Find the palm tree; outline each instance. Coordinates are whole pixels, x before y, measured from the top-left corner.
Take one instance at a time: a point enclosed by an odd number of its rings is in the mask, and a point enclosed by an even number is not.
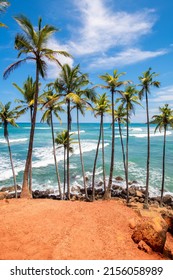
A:
[[[160,82],[156,80],[153,79],[157,76],[159,75],[154,72],[151,72],[151,68],[150,68],[145,72],[143,72],[143,75],[139,77],[139,79],[141,83],[139,86],[143,87],[142,88],[139,92],[139,98],[142,99],[145,94],[146,103],[146,107],[147,123],[147,165],[146,184],[146,188],[145,195],[144,208],[147,209],[149,208],[148,205],[149,184],[149,174],[150,156],[150,134],[149,115],[149,110],[148,99],[148,95],[150,92],[150,87],[160,87]]]
[[[3,12],[5,12],[6,8],[11,4],[7,1],[5,0],[0,0],[0,13]],[[6,25],[0,22],[0,27],[8,27]]]
[[[165,177],[165,161],[166,153],[165,155],[166,147],[166,135],[168,127],[171,126],[173,129],[173,110],[170,109],[168,104],[166,104],[162,107],[159,107],[160,114],[159,115],[155,115],[151,118],[154,119],[149,123],[154,124],[156,124],[155,132],[159,129],[160,133],[161,132],[163,128],[164,132],[163,147],[162,170],[162,180],[161,193],[160,206],[162,206],[163,200],[164,187]]]
[[[80,102],[78,101],[71,109],[72,111],[75,107],[76,108],[77,118],[76,117],[77,121],[78,141],[79,145],[80,158],[82,170],[83,182],[85,193],[86,200],[89,201],[89,199],[87,191],[86,181],[84,164],[82,150],[80,136],[80,130],[79,113],[81,113],[84,117],[85,113],[85,108],[92,108],[90,101],[93,102],[96,100],[96,94],[94,90],[92,89],[87,89],[89,88],[82,90],[80,89],[76,91],[76,93],[79,97],[80,98]]]
[[[15,197],[17,198],[17,189],[16,176],[15,174],[13,162],[12,155],[9,138],[8,127],[9,124],[15,127],[19,127],[18,126],[15,121],[20,115],[20,114],[18,111],[18,107],[15,108],[10,110],[11,102],[8,102],[8,103],[4,105],[0,102],[0,118],[2,122],[4,129],[4,136],[7,142],[9,153],[11,165],[13,177],[15,193]]]
[[[36,82],[33,82],[33,81],[32,77],[28,76],[27,80],[24,82],[23,87],[24,88],[19,87],[16,83],[13,83],[13,86],[23,95],[23,99],[25,100],[17,99],[15,101],[22,105],[20,106],[23,110],[23,113],[26,113],[29,109],[30,113],[30,123],[32,123],[33,112],[34,106],[34,97],[36,90]],[[31,194],[32,192],[32,158],[31,158],[29,174],[29,190]],[[40,87],[40,84],[39,85]]]
[[[70,151],[69,147],[69,135],[71,128],[71,101],[72,101],[77,104],[78,103],[79,105],[80,101],[80,97],[76,94],[77,91],[88,84],[88,79],[86,74],[81,74],[79,65],[75,66],[77,67],[71,68],[68,64],[64,64],[66,65],[63,65],[62,70],[59,77],[55,82],[54,86],[59,92],[65,96],[65,100],[67,104],[67,187],[68,199],[70,199],[70,167],[69,169],[70,164],[69,155]]]
[[[36,120],[37,110],[38,105],[39,83],[40,75],[43,79],[46,75],[47,65],[46,59],[47,60],[55,62],[61,67],[60,61],[55,57],[58,54],[66,56],[70,56],[67,52],[63,51],[59,51],[50,49],[46,47],[49,38],[58,30],[54,27],[50,25],[46,25],[42,28],[42,19],[40,18],[38,22],[38,28],[35,30],[29,19],[24,16],[16,17],[14,18],[23,31],[23,34],[17,34],[15,40],[15,48],[19,51],[18,56],[25,55],[25,58],[19,60],[11,65],[5,70],[4,74],[4,78],[7,78],[11,72],[17,68],[18,66],[27,61],[34,61],[36,64],[36,80],[35,78],[36,85],[36,89],[34,97],[34,106],[32,120],[28,150],[23,179],[23,183],[21,197],[28,197],[28,198],[32,196],[28,188],[28,180],[30,165],[32,157],[33,144]]]
[[[71,144],[74,143],[72,138],[71,137],[73,133],[68,134],[68,132],[69,131],[66,130],[62,131],[58,133],[57,134],[56,138],[55,139],[55,143],[57,144],[58,148],[59,148],[63,147],[64,149],[64,184],[63,193],[63,197],[65,197],[65,193],[66,179],[67,175],[66,177],[66,164],[67,150],[69,147],[69,152],[72,153],[73,153],[73,146],[72,148]],[[68,196],[69,196],[68,192],[67,195]],[[69,200],[69,197],[68,198]]]
[[[127,199],[127,204],[129,201],[129,196],[128,179],[128,158],[129,150],[128,152],[129,142],[129,120],[131,112],[135,113],[134,112],[134,105],[137,104],[139,105],[140,103],[138,102],[139,98],[137,94],[138,92],[135,87],[131,85],[131,86],[126,87],[125,91],[122,93],[122,97],[116,100],[122,102],[122,106],[125,106],[126,112],[126,163],[125,167],[126,175],[126,181]]]
[[[101,139],[102,137],[102,159],[103,177],[104,191],[106,191],[105,165],[104,154],[104,135],[103,120],[104,114],[110,112],[110,101],[109,101],[107,96],[105,92],[104,94],[98,96],[98,97],[95,103],[96,105],[93,109],[95,112],[95,116],[100,116],[100,129],[98,141],[97,145],[95,158],[94,163],[92,181],[92,195],[93,201],[95,198],[95,174],[97,161],[98,153]]]
[[[60,96],[59,96],[51,90],[50,90],[45,94],[44,95],[44,100],[43,98],[40,102],[43,104],[42,109],[46,109],[41,119],[41,122],[45,122],[46,121],[49,126],[51,126],[52,137],[53,151],[55,166],[56,173],[58,185],[58,187],[61,199],[63,198],[62,196],[60,178],[58,169],[58,165],[56,156],[55,141],[54,132],[53,117],[53,113],[57,119],[61,122],[61,119],[58,113],[60,112],[64,112],[64,110],[62,107],[62,102],[59,102]]]
[[[118,106],[117,110],[115,110],[115,121],[119,122],[118,123],[120,138],[122,150],[122,154],[123,160],[124,169],[125,179],[126,177],[126,166],[125,155],[124,144],[123,140],[122,131],[121,124],[126,124],[126,117],[127,113],[125,108],[124,108],[122,104]]]
[[[113,75],[111,75],[107,73],[104,75],[99,76],[101,79],[105,81],[107,85],[102,87],[110,90],[111,94],[111,99],[112,123],[112,146],[111,155],[110,172],[108,186],[104,195],[105,200],[106,199],[110,199],[111,197],[111,191],[113,174],[114,166],[114,152],[115,136],[115,132],[114,123],[115,119],[114,114],[114,94],[116,93],[120,93],[121,95],[121,90],[118,89],[123,85],[127,84],[130,81],[120,81],[119,78],[126,73],[122,73],[124,72],[118,74],[118,70],[114,70],[113,73]]]

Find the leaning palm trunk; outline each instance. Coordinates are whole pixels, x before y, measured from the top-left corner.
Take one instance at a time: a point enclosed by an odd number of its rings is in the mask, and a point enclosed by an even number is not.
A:
[[[71,125],[70,109],[70,101],[68,98],[67,103],[67,197],[70,201],[70,162],[69,158],[70,154],[69,147],[70,149],[69,140],[69,136]]]
[[[82,151],[80,138],[80,134],[79,119],[79,110],[77,107],[77,124],[78,138],[79,148],[80,154],[80,158],[82,170],[83,181],[85,193],[86,200],[89,200],[88,193],[87,194],[86,179],[85,175],[84,164],[83,160]]]
[[[163,155],[162,170],[162,181],[161,194],[160,205],[162,208],[163,198],[164,188],[165,172],[165,158],[166,142],[166,127],[164,127],[164,136],[163,151]]]
[[[146,105],[147,121],[147,166],[146,183],[145,198],[144,205],[144,209],[148,209],[149,208],[148,203],[149,187],[149,172],[150,156],[150,135],[149,118],[149,113],[148,102],[148,98],[147,89],[146,91]]]
[[[11,165],[13,176],[14,186],[15,194],[15,198],[19,197],[18,196],[17,193],[17,188],[16,177],[15,173],[14,168],[12,157],[11,149],[9,139],[7,135],[6,138],[7,142],[9,153]]]
[[[128,153],[129,137],[129,129],[128,116],[129,112],[128,114],[128,105],[127,108],[127,121],[126,119],[127,124],[127,128],[126,143],[126,170],[125,168],[126,174],[126,188],[127,196],[126,200],[128,204],[129,201],[129,195],[128,180]]]
[[[52,111],[51,113],[51,117],[50,115],[51,119],[51,123],[52,139],[53,147],[53,151],[55,166],[56,173],[58,185],[59,192],[61,200],[62,200],[62,196],[61,187],[60,178],[58,169],[58,165],[56,155],[55,143],[54,132],[53,122],[52,115]]]
[[[94,202],[95,198],[95,175],[97,160],[99,147],[101,138],[101,137],[102,128],[101,130],[102,125],[102,121],[103,121],[101,117],[100,125],[100,129],[98,141],[97,145],[95,158],[94,163],[93,171],[92,182],[92,199]]]
[[[33,145],[35,128],[37,111],[38,100],[39,84],[39,66],[37,62],[36,63],[36,90],[34,98],[34,107],[32,120],[31,127],[29,143],[28,151],[27,156],[24,173],[23,179],[23,183],[21,195],[21,198],[32,198],[32,193],[29,192],[28,183],[29,172],[31,165],[32,157]]]
[[[118,120],[119,131],[121,143],[122,150],[123,162],[124,167],[125,181],[126,179],[127,174],[126,169],[126,165],[125,156],[124,145],[122,136],[122,132],[120,120]]]
[[[31,159],[29,173],[29,190],[31,194],[32,192],[32,157],[31,155]],[[33,116],[32,111],[32,107],[30,107],[30,123],[32,123],[32,114]]]
[[[103,174],[103,178],[104,192],[106,192],[106,182],[105,167],[105,158],[104,153],[105,155],[104,150],[104,134],[103,119],[103,113],[101,116],[101,128],[102,142],[102,164]]]
[[[111,197],[111,193],[112,181],[114,165],[114,150],[115,136],[114,119],[114,91],[112,91],[112,148],[111,155],[110,172],[108,186],[104,195],[104,199],[110,199]]]

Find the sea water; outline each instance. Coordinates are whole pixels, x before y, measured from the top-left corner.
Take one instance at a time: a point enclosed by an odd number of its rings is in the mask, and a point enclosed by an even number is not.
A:
[[[57,185],[54,162],[52,145],[51,130],[48,124],[36,124],[33,154],[33,189],[44,189],[51,188],[58,189]],[[130,124],[129,131],[129,181],[137,180],[140,185],[145,185],[146,175],[147,141],[147,129],[146,124]],[[23,173],[27,153],[30,129],[30,124],[26,123],[20,123],[18,128],[9,126],[9,136],[16,175],[18,184],[22,185]],[[163,133],[155,132],[155,126],[151,124],[150,128],[151,146],[150,169],[150,194],[160,194],[162,174],[163,135]],[[85,170],[86,175],[91,181],[93,167],[99,132],[99,123],[82,123],[80,126],[80,134]],[[6,140],[3,135],[3,127],[0,127],[0,187],[13,185],[13,181],[11,168]],[[71,185],[79,184],[82,185],[82,175],[79,150],[77,139],[77,127],[74,123],[72,126],[72,138],[74,139],[73,152],[70,156],[70,177]],[[166,154],[165,189],[167,193],[173,193],[173,174],[172,170],[173,162],[173,130],[167,130]],[[118,126],[115,124],[115,156],[114,177],[121,176],[124,178],[124,171],[122,159],[122,152],[119,134]],[[111,124],[104,124],[105,152],[105,163],[106,175],[108,179],[111,154]],[[63,185],[63,162],[64,152],[63,147],[56,150],[59,171],[62,185]],[[102,166],[101,143],[100,145],[96,173],[96,181],[102,180]],[[65,124],[54,124],[55,134],[67,128]],[[125,145],[126,137],[126,127],[122,127],[123,140]]]

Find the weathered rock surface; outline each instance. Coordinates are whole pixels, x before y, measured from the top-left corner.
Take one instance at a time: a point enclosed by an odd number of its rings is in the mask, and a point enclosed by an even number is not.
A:
[[[146,244],[152,248],[152,250],[158,252],[163,253],[164,245],[165,247],[167,228],[168,230],[168,226],[164,219],[160,216],[157,216],[153,217],[142,217],[138,223],[137,224],[132,235],[132,238],[135,243],[139,243],[142,239]]]

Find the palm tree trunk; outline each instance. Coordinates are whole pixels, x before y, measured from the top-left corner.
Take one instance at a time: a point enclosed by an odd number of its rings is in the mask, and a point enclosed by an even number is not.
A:
[[[15,198],[19,197],[17,195],[17,188],[16,177],[15,173],[14,168],[12,157],[11,149],[9,139],[7,134],[6,138],[9,152],[10,159],[11,165],[13,176],[14,186],[15,194]]]
[[[126,187],[127,195],[127,199],[126,200],[128,204],[129,201],[129,195],[128,180],[128,153],[129,137],[129,129],[128,116],[129,112],[128,114],[128,105],[127,108],[127,121],[126,119],[127,124],[127,128],[126,143]]]
[[[79,110],[77,107],[77,124],[78,138],[79,148],[80,154],[80,158],[82,170],[83,181],[85,193],[86,200],[89,200],[88,193],[87,194],[86,180],[85,175],[84,164],[83,160],[82,151],[80,138],[80,134],[79,119]]]
[[[32,157],[31,155],[31,159],[29,173],[29,190],[32,195]],[[33,112],[32,111],[32,107],[30,107],[30,123],[32,123],[32,118]]]
[[[37,110],[38,102],[39,84],[39,66],[37,62],[36,63],[36,89],[34,99],[34,105],[32,121],[31,126],[30,136],[28,150],[26,162],[24,172],[22,189],[21,196],[21,198],[32,198],[32,194],[29,191],[28,183],[29,171],[31,165],[32,155],[33,148],[34,136],[36,121]]]
[[[162,208],[163,198],[164,188],[165,172],[165,158],[166,142],[166,127],[164,127],[164,135],[163,150],[163,155],[162,170],[162,183],[161,194],[160,205]]]
[[[64,192],[63,190],[64,194],[63,196],[65,199],[65,193],[66,179],[66,150],[64,147]]]
[[[114,119],[114,92],[112,89],[112,96],[111,94],[112,98],[112,146],[111,155],[110,172],[108,186],[104,195],[104,199],[110,199],[111,197],[111,193],[112,181],[114,165],[114,150],[115,136]]]
[[[103,119],[103,113],[101,116],[101,128],[102,142],[102,162],[103,176],[104,191],[105,193],[106,191],[106,182],[105,167],[105,158],[104,153],[105,155],[104,150],[104,134]]]
[[[94,202],[95,198],[95,175],[97,160],[99,147],[101,138],[101,132],[102,132],[101,128],[102,124],[102,120],[101,118],[100,125],[100,129],[98,141],[97,145],[95,158],[94,163],[93,171],[92,182],[92,199]]]
[[[125,181],[126,179],[127,174],[126,169],[126,163],[125,156],[124,145],[122,136],[122,132],[120,120],[118,120],[119,131],[121,143],[122,150],[123,162],[124,167]]]
[[[58,169],[58,165],[56,157],[55,141],[54,134],[53,120],[52,115],[52,110],[50,115],[51,119],[51,125],[52,139],[53,147],[53,151],[55,166],[56,173],[58,185],[59,192],[61,200],[62,200],[62,196],[61,187],[60,178]]]
[[[144,209],[148,209],[149,208],[148,203],[149,186],[149,172],[150,156],[150,134],[149,117],[149,113],[148,102],[148,98],[147,89],[146,92],[146,106],[147,122],[147,165],[146,170],[147,168],[146,172],[147,170],[146,179],[146,183],[145,198],[144,205]]]
[[[68,98],[67,103],[67,197],[70,201],[70,167],[69,152],[70,154],[69,147],[69,134],[71,126],[70,108],[70,101]]]

